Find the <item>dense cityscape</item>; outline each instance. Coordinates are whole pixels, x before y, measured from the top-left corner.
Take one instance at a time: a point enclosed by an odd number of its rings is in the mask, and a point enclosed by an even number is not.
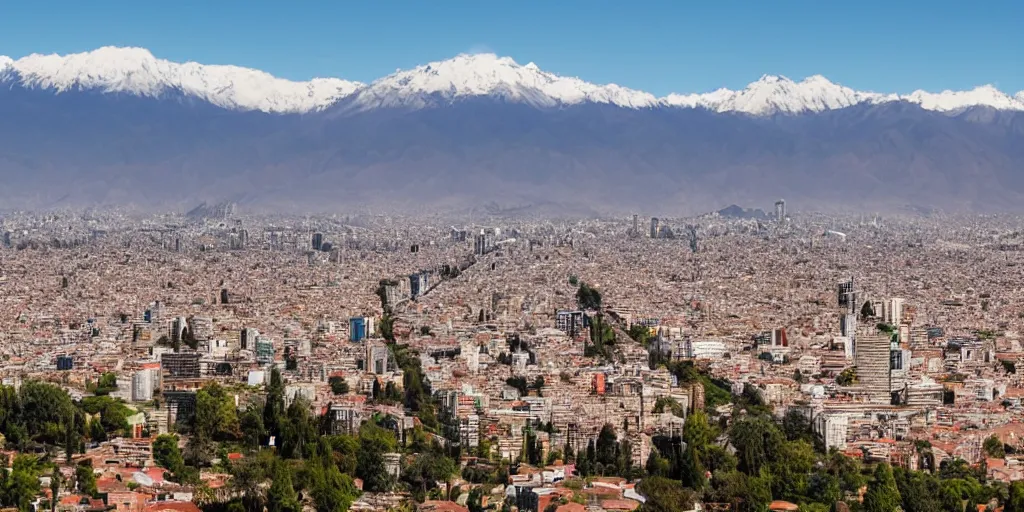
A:
[[[735,207],[691,218],[545,219],[510,215],[393,217],[370,214],[297,217],[246,214],[232,204],[204,205],[184,214],[143,215],[111,210],[16,212],[0,215],[0,429],[8,471],[0,473],[0,503],[17,510],[153,512],[455,511],[912,511],[1024,510],[1024,431],[1021,382],[1024,264],[1019,217],[919,213],[841,216],[789,211],[781,200],[766,212]]]

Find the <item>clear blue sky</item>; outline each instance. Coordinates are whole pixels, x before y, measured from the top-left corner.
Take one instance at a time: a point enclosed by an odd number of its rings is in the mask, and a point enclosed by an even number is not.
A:
[[[860,1],[856,2],[787,0],[713,1],[493,1],[427,0],[406,2],[343,0],[321,1],[234,1],[222,0],[126,1],[45,1],[9,0],[0,10],[0,54],[16,58],[30,53],[79,52],[106,45],[143,46],[162,58],[255,67],[293,80],[328,75],[366,82],[394,71],[465,52],[490,51],[515,58],[519,63],[535,62],[543,69],[600,83],[612,82],[662,95],[671,92],[702,92],[721,87],[739,88],[763,74],[782,74],[796,79],[816,73],[857,89],[905,93],[915,89],[962,89],[990,82],[1008,93],[1024,89],[1024,1]]]

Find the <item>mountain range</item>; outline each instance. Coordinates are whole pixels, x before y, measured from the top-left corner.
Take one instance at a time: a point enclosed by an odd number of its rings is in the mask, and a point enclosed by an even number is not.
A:
[[[145,208],[182,208],[200,201],[230,200],[255,208],[326,210],[354,206],[408,210],[459,208],[490,203],[559,205],[570,211],[597,213],[639,210],[654,214],[692,213],[732,203],[762,205],[784,196],[794,209],[885,210],[909,205],[954,210],[1020,210],[1024,192],[1024,91],[1010,95],[986,84],[969,91],[915,92],[905,95],[852,90],[818,75],[795,81],[779,76],[764,76],[743,89],[658,96],[612,84],[598,85],[490,54],[463,55],[394,73],[367,84],[332,77],[296,82],[242,67],[168,62],[143,49],[107,47],[81,54],[0,57],[0,182],[0,209],[124,203]]]

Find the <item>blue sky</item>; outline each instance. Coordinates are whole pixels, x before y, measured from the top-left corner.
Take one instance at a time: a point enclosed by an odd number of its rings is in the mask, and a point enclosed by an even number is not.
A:
[[[255,67],[294,80],[328,75],[367,82],[396,70],[468,52],[489,51],[512,57],[521,63],[535,62],[543,69],[600,83],[612,82],[662,95],[672,92],[704,92],[720,87],[740,88],[763,74],[782,74],[795,79],[817,73],[856,89],[905,93],[917,89],[964,89],[990,82],[1006,92],[1024,91],[1024,87],[1024,2],[880,1],[855,2],[786,0],[714,1],[482,1],[442,0],[398,2],[349,0],[276,2],[215,0],[135,1],[9,1],[0,12],[0,54],[16,58],[31,53],[78,52],[106,45],[143,46],[162,58]]]

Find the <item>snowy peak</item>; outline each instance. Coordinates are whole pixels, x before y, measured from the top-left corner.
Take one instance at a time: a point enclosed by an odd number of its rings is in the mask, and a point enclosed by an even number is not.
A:
[[[1024,92],[1018,94],[1014,97],[1000,91],[991,85],[977,87],[969,91],[952,91],[948,90],[938,93],[931,93],[920,90],[914,92],[902,98],[906,101],[918,104],[925,109],[946,112],[956,112],[970,107],[983,106],[1001,110],[1024,110]]]
[[[135,48],[102,47],[94,51],[63,56],[33,54],[17,60],[0,56],[0,80],[17,82],[26,87],[52,90],[59,93],[75,90],[96,90],[106,93],[123,93],[156,98],[175,92],[197,97],[220,107],[239,110],[255,110],[271,113],[300,113],[322,109],[357,90],[363,84],[337,79],[316,79],[306,82],[295,82],[278,78],[261,71],[236,66],[204,65],[192,62],[176,63],[156,58],[147,49]]]
[[[488,96],[511,102],[520,102],[539,107],[554,107],[589,102],[610,104],[622,107],[637,108],[656,106],[659,102],[653,95],[614,85],[597,85],[575,78],[564,77],[543,71],[535,64],[520,65],[509,57],[499,57],[493,54],[463,54],[450,59],[431,63],[384,77],[374,82],[354,96],[354,105],[361,110],[384,107],[424,108],[430,106],[438,106],[468,98]]]
[[[753,115],[786,114],[795,114],[807,112],[815,112],[843,108],[866,102],[877,102],[896,98],[875,93],[857,91],[834,83],[820,75],[815,75],[796,82],[784,76],[764,75],[758,80],[748,85],[745,89],[737,91],[722,89],[706,94],[670,95],[663,100],[666,105],[685,107],[698,107],[720,112],[735,112]]]

